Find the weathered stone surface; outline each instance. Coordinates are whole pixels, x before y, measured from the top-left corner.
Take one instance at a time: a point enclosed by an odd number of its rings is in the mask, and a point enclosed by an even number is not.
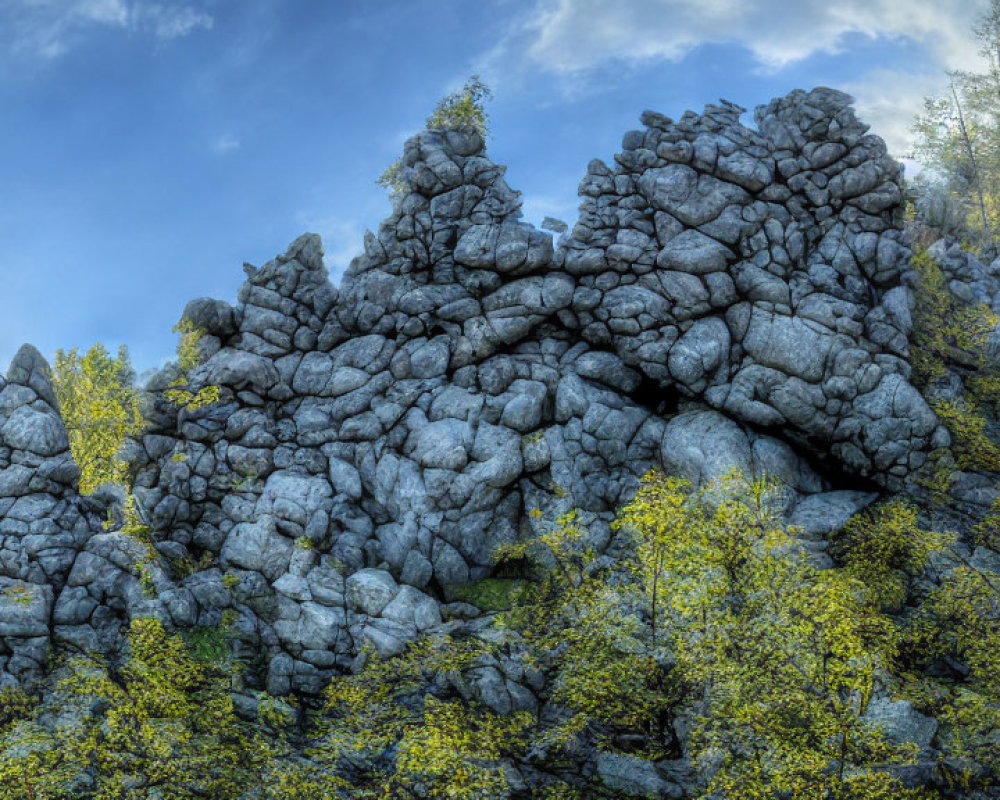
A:
[[[600,752],[597,757],[597,772],[606,787],[633,797],[679,798],[685,796],[681,787],[667,780],[659,774],[654,763],[644,759],[629,755]]]
[[[806,535],[812,537],[823,537],[842,528],[850,519],[877,499],[876,493],[842,490],[814,494],[803,497],[789,514],[787,518],[788,524],[801,528]]]
[[[550,236],[521,221],[520,200],[472,132],[426,130],[407,142],[401,163],[409,184],[335,289],[328,280],[318,236],[307,234],[260,268],[249,265],[235,305],[200,297],[187,305],[184,316],[203,331],[203,362],[187,377],[193,386],[219,386],[219,402],[180,410],[162,395],[179,370],[170,365],[147,383],[148,430],[123,450],[135,477],[135,494],[156,548],[101,528],[102,518],[121,498],[82,500],[44,359],[31,347],[20,350],[0,388],[0,578],[31,592],[32,611],[15,620],[0,608],[0,682],[25,679],[40,667],[39,645],[111,651],[131,616],[154,613],[175,627],[218,624],[226,610],[236,614],[238,647],[262,654],[269,691],[316,693],[329,676],[350,669],[366,643],[388,656],[442,622],[441,603],[453,585],[489,576],[496,548],[529,531],[531,507],[558,513],[573,505],[588,516],[595,550],[610,545],[610,512],[633,495],[642,474],[657,465],[699,484],[735,470],[786,484],[789,518],[814,538],[833,529],[871,495],[832,491],[826,476],[840,472],[895,490],[947,436],[909,378],[910,290],[901,280],[907,261],[898,166],[855,118],[845,95],[823,89],[793,93],[757,110],[757,130],[742,126],[737,106],[713,106],[675,122],[647,113],[648,129],[629,134],[613,168],[592,161],[580,186],[582,215],[554,249]],[[538,698],[498,666],[483,665],[476,686],[498,709],[531,708]],[[994,302],[994,274],[942,246],[951,280]],[[626,762],[606,762],[609,779],[633,782]],[[633,765],[662,792],[674,791],[655,769]],[[183,578],[188,563],[209,565]]]
[[[939,724],[934,718],[922,714],[913,709],[909,701],[903,700],[892,701],[887,695],[877,694],[870,702],[864,717],[870,723],[879,727],[890,741],[897,744],[913,743],[922,748],[928,747],[933,739]]]

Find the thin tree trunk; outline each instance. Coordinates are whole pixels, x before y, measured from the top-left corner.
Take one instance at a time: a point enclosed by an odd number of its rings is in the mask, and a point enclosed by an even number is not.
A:
[[[959,128],[966,151],[971,164],[980,207],[982,225],[984,234],[989,235],[989,226],[981,177],[979,168],[965,122],[961,104],[955,86],[954,80],[952,80],[950,86],[958,117]]]

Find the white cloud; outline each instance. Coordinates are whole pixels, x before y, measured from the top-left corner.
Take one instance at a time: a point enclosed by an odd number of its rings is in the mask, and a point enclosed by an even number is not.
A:
[[[167,40],[182,37],[200,29],[210,30],[215,22],[211,15],[188,6],[169,6],[156,3],[137,4],[133,5],[132,18],[133,27],[153,33],[157,38]]]
[[[20,56],[52,60],[66,53],[89,31],[96,29],[108,29],[150,35],[162,41],[188,35],[200,29],[210,29],[214,22],[212,16],[190,4],[165,4],[141,0],[7,0],[0,7],[0,45]]]
[[[75,4],[75,10],[81,19],[116,27],[124,27],[128,24],[129,12],[124,0],[81,0]],[[70,3],[71,9],[74,4]]]
[[[839,87],[855,97],[855,105],[859,118],[871,126],[872,131],[884,139],[891,154],[897,157],[905,156],[912,147],[912,126],[914,117],[923,110],[923,98],[929,95],[942,94],[947,88],[947,78],[942,72],[932,73],[911,73],[899,70],[877,69],[867,73],[859,80]]]
[[[241,142],[239,138],[232,134],[227,133],[220,136],[212,143],[211,148],[214,153],[221,155],[225,155],[236,151],[241,148]]]
[[[969,28],[985,6],[984,0],[839,0],[835,3],[821,0],[663,0],[538,0],[531,12],[515,20],[497,53],[517,53],[545,71],[566,75],[585,73],[610,62],[677,61],[703,43],[736,43],[747,47],[764,67],[782,67],[816,53],[840,51],[848,35],[910,39],[928,46],[943,64],[958,68],[971,66],[976,60],[975,48],[968,43]]]
[[[969,33],[976,19],[987,9],[986,0],[693,0],[535,0],[529,12],[513,18],[495,47],[481,58],[478,69],[494,83],[511,75],[544,72],[556,76],[566,99],[607,88],[608,65],[619,69],[646,66],[658,62],[678,62],[701,44],[734,44],[748,49],[762,70],[777,71],[818,53],[839,53],[849,46],[851,36],[914,42],[928,55],[919,72],[885,69],[870,70],[864,77],[838,87],[856,96],[859,115],[887,140],[891,151],[900,155],[910,148],[910,120],[922,107],[922,96],[944,90],[946,69],[980,69],[979,49]]]

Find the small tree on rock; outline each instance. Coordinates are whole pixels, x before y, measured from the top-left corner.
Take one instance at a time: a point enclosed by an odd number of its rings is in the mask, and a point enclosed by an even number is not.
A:
[[[427,130],[472,128],[485,140],[489,131],[489,119],[484,107],[485,101],[493,97],[490,88],[476,75],[472,75],[460,91],[449,94],[439,101],[434,111],[425,122]],[[398,158],[382,174],[377,180],[377,184],[389,189],[391,197],[395,197],[403,193],[407,187],[402,161]]]

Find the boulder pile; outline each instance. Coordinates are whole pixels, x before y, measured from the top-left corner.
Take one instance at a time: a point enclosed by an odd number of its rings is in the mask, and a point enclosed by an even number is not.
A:
[[[306,234],[260,269],[250,265],[236,305],[204,298],[190,302],[183,315],[201,331],[202,363],[185,376],[168,367],[147,385],[148,430],[125,447],[149,541],[102,529],[100,516],[74,492],[76,473],[40,355],[27,348],[17,356],[0,395],[0,682],[23,680],[39,667],[48,646],[109,650],[130,616],[155,613],[176,627],[215,626],[229,613],[242,648],[265,659],[269,691],[316,693],[331,674],[349,669],[366,644],[388,655],[462,610],[449,606],[454,587],[490,576],[495,548],[532,532],[531,510],[583,509],[600,548],[610,540],[609,513],[633,494],[642,473],[657,465],[700,482],[731,470],[778,477],[790,487],[788,513],[818,537],[873,499],[872,488],[898,489],[949,436],[909,379],[910,290],[900,282],[909,254],[901,228],[900,168],[853,114],[847,95],[821,89],[794,93],[756,110],[756,131],[740,123],[741,108],[726,103],[676,121],[646,111],[643,130],[627,133],[614,168],[594,160],[581,183],[581,218],[560,242],[521,220],[520,201],[474,131],[424,131],[406,143],[402,161],[409,186],[335,289],[328,277],[318,236]],[[531,707],[533,699],[521,669],[499,663],[482,672],[481,690],[497,708]],[[219,401],[202,407],[176,405],[164,395],[178,376],[194,387],[219,386]],[[850,489],[830,485],[830,475],[849,475]]]

